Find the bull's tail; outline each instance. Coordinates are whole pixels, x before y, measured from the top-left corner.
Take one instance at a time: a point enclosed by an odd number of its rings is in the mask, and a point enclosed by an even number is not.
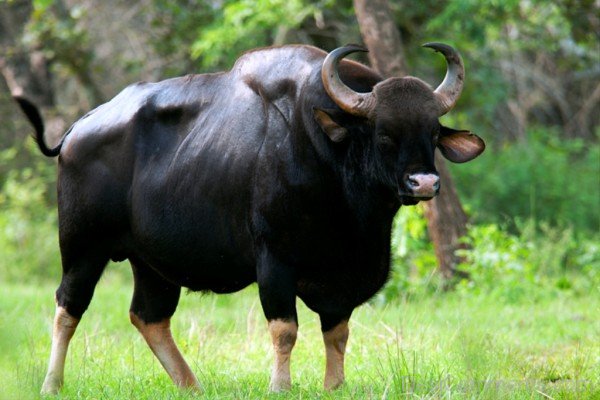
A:
[[[35,105],[25,98],[20,96],[14,96],[15,101],[17,101],[22,110],[29,120],[35,129],[34,138],[42,154],[48,157],[54,157],[59,155],[64,138],[61,141],[55,148],[49,148],[45,142],[44,135],[44,125],[43,120],[39,111]]]

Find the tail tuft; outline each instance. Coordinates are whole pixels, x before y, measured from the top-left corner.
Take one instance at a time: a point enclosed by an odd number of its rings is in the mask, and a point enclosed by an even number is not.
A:
[[[44,122],[38,109],[32,102],[21,96],[13,96],[13,97],[29,120],[35,129],[35,133],[33,136],[42,154],[48,157],[54,157],[59,155],[62,142],[55,148],[49,148],[46,144],[44,138]]]

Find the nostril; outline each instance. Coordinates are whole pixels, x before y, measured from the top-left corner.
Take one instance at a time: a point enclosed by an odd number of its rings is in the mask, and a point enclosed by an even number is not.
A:
[[[416,188],[420,186],[420,185],[419,181],[410,177],[409,177],[407,181],[409,186],[412,188]]]
[[[415,174],[409,174],[405,175],[405,184],[408,190],[410,190],[414,196],[421,197],[433,197],[439,193],[440,185],[440,180],[438,175],[431,173],[419,173]]]

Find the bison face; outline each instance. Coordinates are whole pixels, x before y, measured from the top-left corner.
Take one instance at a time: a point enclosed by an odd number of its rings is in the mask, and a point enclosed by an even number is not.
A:
[[[438,194],[440,186],[439,177],[434,164],[434,155],[436,146],[446,158],[453,162],[466,162],[478,156],[485,148],[483,140],[469,132],[450,129],[440,125],[438,118],[452,109],[461,92],[464,73],[462,61],[456,51],[449,46],[434,43],[426,45],[442,52],[448,63],[448,71],[442,84],[434,90],[422,80],[412,77],[390,78],[377,84],[370,93],[358,93],[347,87],[338,77],[337,66],[340,59],[351,52],[365,50],[356,46],[349,46],[337,49],[330,53],[324,62],[322,72],[324,87],[334,102],[346,113],[367,119],[367,125],[375,129],[369,129],[369,157],[373,167],[374,178],[394,190],[403,204],[415,204],[420,200],[428,200]],[[333,141],[341,141],[347,131],[330,120],[330,126],[322,123],[328,119],[319,110],[315,117]]]

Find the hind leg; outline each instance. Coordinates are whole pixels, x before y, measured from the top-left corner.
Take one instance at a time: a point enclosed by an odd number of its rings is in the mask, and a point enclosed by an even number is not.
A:
[[[178,349],[173,339],[170,329],[170,320],[176,309],[180,294],[180,287],[172,284],[165,280],[150,268],[139,261],[132,261],[131,263],[134,274],[135,288],[130,310],[130,318],[132,323],[142,335],[154,354],[176,385],[183,388],[200,389],[199,382],[193,373]]]
[[[80,250],[73,254],[63,250],[63,274],[60,286],[56,292],[56,310],[53,327],[51,354],[47,372],[41,390],[41,394],[56,394],[63,384],[65,359],[70,341],[83,314],[91,301],[95,288],[109,257],[101,257],[98,252],[90,251],[86,252]]]

